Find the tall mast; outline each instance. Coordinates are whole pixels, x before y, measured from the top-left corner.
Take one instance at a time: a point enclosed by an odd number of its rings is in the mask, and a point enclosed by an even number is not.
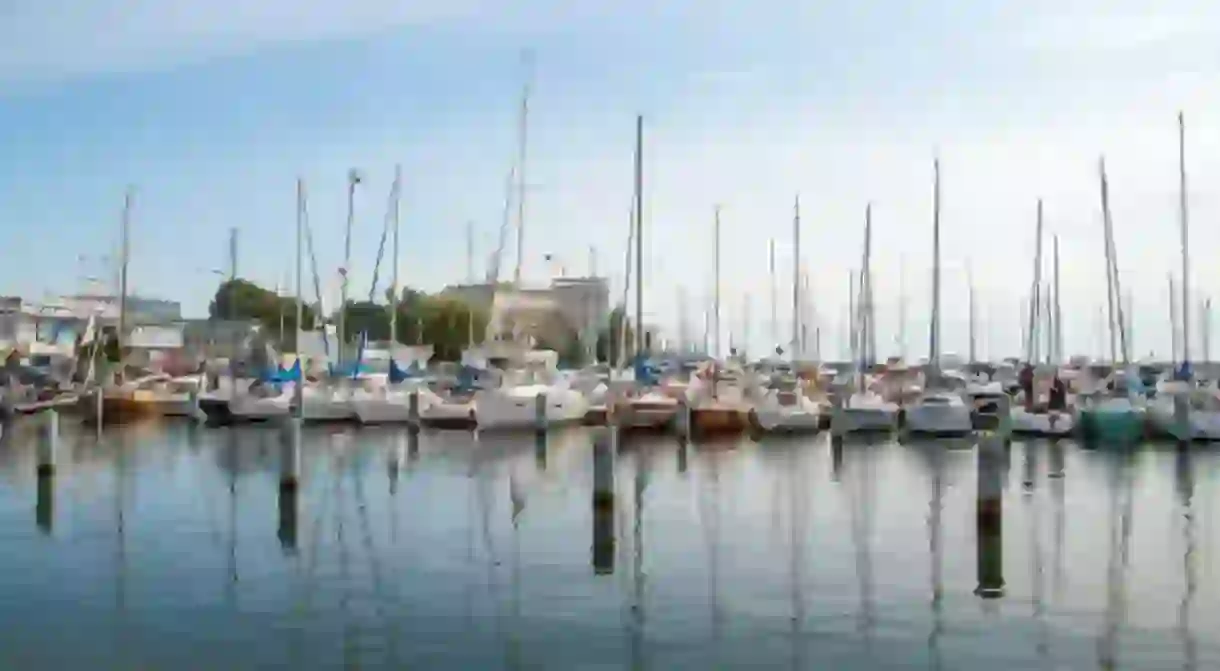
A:
[[[1041,276],[1043,228],[1043,203],[1039,197],[1036,207],[1036,219],[1035,252],[1033,280],[1031,289],[1030,308],[1028,316],[1028,341],[1026,357],[1027,363],[1036,364],[1038,344],[1038,329],[1041,312],[1041,303],[1040,296],[1042,283]]]
[[[344,351],[346,344],[346,310],[348,299],[348,292],[351,258],[351,241],[354,216],[354,197],[356,185],[360,183],[361,179],[355,168],[349,170],[348,177],[347,202],[347,213],[345,229],[344,256],[344,262],[341,270],[341,293],[338,320],[338,350],[336,354],[339,363],[342,364],[344,360]]]
[[[720,213],[720,206],[716,205],[714,209],[714,294],[713,317],[713,358],[718,358],[720,354],[721,325],[720,321],[721,307],[720,284],[720,232],[721,228]]]
[[[643,148],[643,115],[637,115],[636,124],[635,169],[634,177],[635,183],[635,217],[636,233],[635,237],[636,285],[636,303],[635,308],[637,333],[636,338],[636,356],[644,355],[643,288]]]
[[[525,209],[526,173],[529,103],[533,73],[533,53],[527,50],[523,54],[522,59],[526,75],[520,107],[518,146],[517,185],[518,189],[517,210],[517,255],[514,282],[519,290],[520,286],[523,262]]]
[[[397,320],[400,295],[399,279],[399,241],[401,188],[401,165],[395,165],[392,202],[392,221],[393,225],[392,238],[392,269],[390,311],[390,341],[395,345],[398,341]],[[468,224],[468,272],[473,276],[473,271],[470,238],[470,228]],[[394,353],[391,349],[391,358]]]
[[[862,359],[866,365],[871,366],[874,362],[875,347],[874,342],[871,281],[871,202],[866,205],[865,219],[864,253],[859,287],[861,292],[857,307],[862,325],[859,345],[862,351]]]
[[[1116,325],[1116,306],[1117,298],[1114,285],[1115,276],[1114,263],[1110,241],[1112,224],[1109,213],[1108,192],[1108,181],[1105,167],[1104,156],[1099,161],[1100,187],[1107,278],[1107,293],[1110,355],[1112,363],[1118,363],[1118,358],[1116,338],[1118,329]]]
[[[130,250],[130,222],[132,210],[134,203],[134,187],[132,186],[126,190],[121,222],[120,263],[118,333],[117,335],[121,354],[126,338],[126,322],[128,287],[128,274]]]
[[[1170,340],[1171,340],[1171,363],[1176,365],[1178,361],[1178,332],[1177,295],[1173,276],[1171,272],[1167,277],[1169,296]]]
[[[1063,363],[1063,345],[1061,299],[1059,252],[1058,236],[1053,236],[1053,293],[1054,301],[1052,309],[1054,328],[1053,326],[1054,340],[1053,354],[1055,363]]]
[[[1178,118],[1179,132],[1179,201],[1181,236],[1181,265],[1182,269],[1181,288],[1182,360],[1184,365],[1188,365],[1190,360],[1190,315],[1189,286],[1190,282],[1189,257],[1187,186],[1185,163],[1185,130],[1183,113],[1179,112]]]
[[[968,262],[966,269],[968,288],[968,334],[969,342],[968,359],[971,364],[977,362],[976,351],[976,317],[974,288],[971,267]]]
[[[742,344],[740,348],[740,352],[743,360],[748,361],[748,355],[750,347],[750,332],[751,310],[751,297],[749,293],[746,293],[743,298],[742,311],[742,325],[741,330]]]
[[[306,199],[305,184],[303,178],[297,177],[297,203],[295,239],[296,245],[295,268],[295,291],[296,295],[295,338],[294,349],[298,362],[301,362],[301,337],[303,325],[303,265],[302,261],[303,247],[303,233],[306,214]],[[302,417],[302,393],[304,378],[303,374],[304,364],[300,363],[303,378],[294,382],[294,403],[297,418]]]
[[[932,307],[932,314],[929,332],[929,363],[934,373],[939,374],[940,358],[940,269],[940,209],[941,205],[940,168],[938,157],[934,162],[933,234]]]
[[[772,348],[779,340],[778,328],[777,303],[776,267],[775,262],[775,241],[773,238],[769,240],[768,255],[768,264],[770,284],[770,338],[772,341]]]
[[[800,197],[798,193],[794,200],[793,231],[793,294],[792,317],[792,336],[791,345],[793,359],[804,353],[798,353],[801,331],[801,272],[800,261],[801,257],[800,234]]]

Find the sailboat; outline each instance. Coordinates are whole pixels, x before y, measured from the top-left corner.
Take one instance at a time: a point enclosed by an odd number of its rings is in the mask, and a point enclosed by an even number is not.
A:
[[[925,377],[924,391],[905,410],[906,429],[910,434],[962,436],[973,432],[971,408],[961,394],[951,392],[943,388],[940,378],[940,350],[939,337],[940,315],[940,178],[939,159],[934,164],[933,243],[932,315],[929,327],[929,359]]]
[[[1183,360],[1172,381],[1159,383],[1156,396],[1149,403],[1147,412],[1152,431],[1181,441],[1202,440],[1220,440],[1220,398],[1214,389],[1197,387],[1191,380],[1189,315],[1190,311],[1187,196],[1184,157],[1184,119],[1179,113],[1179,178],[1181,245],[1181,279],[1182,343]],[[1176,297],[1171,295],[1169,300],[1172,307]]]
[[[1014,434],[1053,437],[1064,437],[1072,434],[1077,424],[1077,416],[1074,410],[1055,410],[1040,407],[1035,398],[1026,399],[1026,404],[1010,409],[1011,429]],[[1040,310],[1038,297],[1041,279],[1043,225],[1043,215],[1042,203],[1039,199],[1037,208],[1034,276],[1031,288],[1029,315],[1029,332],[1026,343],[1026,361],[1032,365],[1037,357],[1035,350],[1038,339],[1040,323],[1038,317]],[[1058,256],[1056,243],[1055,260],[1055,277],[1058,278]],[[1058,286],[1054,288],[1056,302],[1058,299]]]
[[[851,299],[859,301],[860,309],[851,311],[853,315],[851,329],[852,352],[857,368],[852,392],[844,399],[841,393],[835,395],[835,405],[832,409],[831,430],[834,435],[861,432],[892,432],[898,428],[899,407],[866,385],[866,370],[871,363],[867,343],[872,341],[868,334],[872,331],[871,284],[869,268],[871,252],[871,205],[865,212],[864,260],[857,295]]]
[[[1086,439],[1125,442],[1137,440],[1144,434],[1145,408],[1142,395],[1142,382],[1130,365],[1121,295],[1120,276],[1117,265],[1108,199],[1108,182],[1103,158],[1099,164],[1101,198],[1103,221],[1111,339],[1112,369],[1109,375],[1109,389],[1092,389],[1091,393],[1079,395],[1084,400],[1079,412],[1079,423]],[[1116,329],[1121,343],[1120,350],[1116,353],[1114,349],[1114,334]],[[1117,370],[1119,353],[1124,370]]]
[[[775,366],[776,373],[768,377],[766,386],[754,397],[754,405],[748,416],[752,430],[767,432],[802,433],[817,432],[820,428],[823,415],[820,406],[802,392],[799,379],[794,375],[778,375],[785,366]],[[800,251],[799,247],[800,211],[798,198],[794,205],[793,231],[794,237],[794,266],[793,289],[795,297],[792,319],[798,330],[801,322],[800,307]],[[774,248],[772,244],[771,255],[772,284],[774,285]],[[774,302],[774,289],[772,295],[772,330],[775,331]],[[798,351],[794,342],[794,354]]]

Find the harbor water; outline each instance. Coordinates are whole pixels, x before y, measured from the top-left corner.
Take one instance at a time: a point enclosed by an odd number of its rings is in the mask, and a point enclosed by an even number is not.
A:
[[[0,652],[4,668],[179,669],[346,668],[527,669],[699,669],[732,668],[856,669],[1220,669],[1220,587],[1216,522],[1220,452],[1210,447],[1143,446],[1135,450],[1090,450],[1069,442],[1018,442],[980,461],[980,449],[966,443],[831,442],[828,436],[688,445],[668,437],[618,439],[603,429],[575,429],[545,439],[380,429],[302,429],[291,468],[294,440],[275,427],[208,429],[167,422],[96,433],[64,418],[53,451],[36,426],[7,426],[0,447]]]

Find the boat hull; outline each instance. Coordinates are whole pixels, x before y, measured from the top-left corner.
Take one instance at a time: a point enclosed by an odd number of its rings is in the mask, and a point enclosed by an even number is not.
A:
[[[946,405],[916,404],[906,409],[905,416],[905,429],[908,434],[939,437],[944,436],[950,437],[967,435],[973,432],[973,421],[970,409],[967,405]]]
[[[1077,430],[1078,420],[1074,413],[1066,411],[1031,412],[1021,408],[1013,408],[1010,417],[1010,428],[1013,435],[1048,437],[1066,437],[1071,435]]]

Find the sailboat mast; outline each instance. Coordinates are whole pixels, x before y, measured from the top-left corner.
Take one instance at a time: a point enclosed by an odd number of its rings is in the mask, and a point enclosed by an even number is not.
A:
[[[928,327],[927,361],[933,372],[941,373],[941,160],[937,159],[932,162],[932,323]]]
[[[1181,236],[1181,305],[1182,343],[1183,365],[1189,364],[1190,358],[1190,343],[1189,260],[1189,254],[1187,184],[1185,164],[1185,138],[1184,115],[1180,111],[1178,115],[1179,135],[1179,201]]]
[[[344,360],[344,352],[346,344],[346,310],[348,299],[348,293],[351,258],[351,241],[354,216],[354,198],[356,185],[360,183],[359,173],[353,168],[348,172],[347,206],[347,213],[345,229],[344,256],[344,262],[341,271],[341,294],[338,319],[338,346],[337,359],[341,365]]]
[[[1210,363],[1211,319],[1211,298],[1206,298],[1203,304],[1201,329],[1202,331],[1202,349],[1203,359],[1205,363]]]
[[[939,374],[940,362],[940,281],[940,215],[941,199],[940,166],[938,157],[934,162],[933,234],[932,307],[932,313],[929,331],[929,363],[934,373]]]
[[[306,213],[306,197],[304,178],[298,177],[297,182],[297,204],[295,240],[296,244],[295,267],[296,312],[295,317],[295,338],[294,349],[298,362],[301,362],[301,337],[303,325],[303,265],[302,261],[303,245],[303,232]],[[304,379],[304,364],[300,363],[303,378],[294,382],[294,403],[297,418],[302,417],[302,391]]]
[[[721,310],[720,277],[721,256],[720,243],[721,222],[720,217],[720,206],[716,205],[714,209],[714,294],[713,317],[713,358],[720,358],[720,348],[721,326],[720,319]]]
[[[636,124],[635,168],[634,175],[636,236],[635,234],[636,290],[635,320],[637,332],[636,337],[636,356],[642,356],[645,350],[643,312],[643,156],[643,115],[637,115]]]
[[[520,288],[523,262],[525,209],[526,173],[529,103],[533,73],[533,53],[527,50],[521,58],[526,71],[526,79],[523,89],[520,109],[518,146],[517,185],[518,194],[517,203],[517,255],[514,282],[518,289]]]
[[[969,342],[968,359],[971,364],[977,362],[976,351],[976,320],[974,288],[971,267],[968,263],[966,268],[968,289],[968,334]]]
[[[392,269],[390,311],[390,339],[395,345],[398,341],[398,333],[397,324],[400,295],[399,280],[399,256],[400,252],[399,243],[401,187],[401,166],[396,164],[395,169],[393,187],[392,220],[393,225],[392,238]],[[472,259],[470,239],[470,225],[467,229],[468,237],[468,265],[470,274],[473,275]],[[393,350],[389,356],[393,356]]]
[[[768,257],[768,263],[770,286],[770,337],[773,347],[778,341],[777,290],[775,256],[775,241],[773,238],[769,240]]]
[[[1038,357],[1039,331],[1042,303],[1041,297],[1042,281],[1041,277],[1043,229],[1044,222],[1043,215],[1043,201],[1039,198],[1036,205],[1036,231],[1034,267],[1030,311],[1028,316],[1029,322],[1027,362],[1034,364]]]
[[[1056,234],[1053,238],[1053,294],[1054,300],[1052,310],[1054,326],[1053,328],[1054,338],[1053,354],[1055,363],[1063,363],[1063,344],[1060,273],[1058,236]]]
[[[126,339],[126,322],[128,287],[128,274],[130,250],[130,245],[129,241],[131,212],[134,204],[134,187],[127,187],[121,221],[119,300],[118,331],[117,336],[121,353]]]
[[[792,337],[791,344],[793,357],[797,358],[803,354],[798,351],[801,333],[801,274],[800,261],[801,257],[800,234],[800,197],[798,193],[794,200],[793,231],[793,294],[792,317]]]
[[[1177,295],[1173,275],[1167,274],[1169,297],[1170,337],[1171,343],[1171,363],[1176,365],[1178,360],[1178,332],[1177,325],[1178,321],[1177,308]]]
[[[1105,166],[1104,157],[1099,160],[1100,187],[1107,279],[1107,293],[1110,355],[1112,364],[1118,362],[1116,338],[1118,329],[1116,325],[1116,297],[1114,283],[1115,275],[1110,240],[1112,223],[1110,219],[1108,197],[1108,183]]]
[[[873,319],[871,285],[871,202],[866,205],[865,220],[864,254],[860,282],[860,297],[857,309],[860,313],[862,325],[859,345],[862,351],[862,361],[867,365],[871,366],[874,362],[875,349],[874,344]]]

